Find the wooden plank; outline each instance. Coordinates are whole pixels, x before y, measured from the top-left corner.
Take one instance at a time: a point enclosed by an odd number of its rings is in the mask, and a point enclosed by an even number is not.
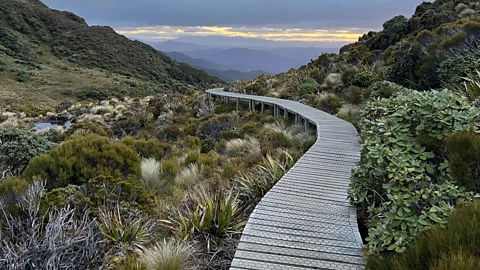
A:
[[[360,159],[361,148],[357,131],[350,123],[329,114],[296,102],[268,97],[246,95],[223,91],[222,88],[206,90],[209,95],[250,100],[271,106],[283,108],[289,112],[315,125],[317,129],[317,141],[294,166],[262,200],[251,215],[242,236],[230,269],[363,269],[364,265],[361,250],[363,245],[358,229],[355,210],[347,200],[351,171]]]

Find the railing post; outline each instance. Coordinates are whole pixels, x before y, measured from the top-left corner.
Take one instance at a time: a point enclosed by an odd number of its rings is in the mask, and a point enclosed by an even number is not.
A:
[[[288,119],[288,111],[285,107],[284,110],[284,118]]]
[[[239,98],[237,98],[236,101],[236,111],[239,111]]]
[[[265,106],[264,102],[261,102],[261,112],[263,115],[265,108]]]
[[[298,124],[299,122],[299,117],[298,113],[295,113],[295,124]]]
[[[307,118],[305,118],[304,127],[305,125],[305,133],[309,132],[308,131],[308,127],[309,123]]]
[[[276,105],[275,104],[273,109],[274,113],[274,117],[277,117],[278,115],[278,106]]]

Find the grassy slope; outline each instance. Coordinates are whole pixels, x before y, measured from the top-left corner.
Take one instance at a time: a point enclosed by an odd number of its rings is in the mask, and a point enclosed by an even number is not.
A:
[[[169,90],[182,83],[183,87],[193,86],[198,89],[204,88],[214,83],[223,83],[220,79],[211,76],[204,72],[174,61],[164,54],[143,43],[130,40],[118,34],[108,27],[89,27],[83,19],[71,13],[51,10],[38,0],[0,0],[0,81],[0,103],[13,103],[17,104],[34,103],[49,105],[56,104],[60,101],[74,99],[77,93],[93,90],[114,94],[142,95]],[[28,81],[17,82],[17,74],[22,71],[28,73]],[[124,83],[126,80],[135,81],[138,86],[133,87]]]

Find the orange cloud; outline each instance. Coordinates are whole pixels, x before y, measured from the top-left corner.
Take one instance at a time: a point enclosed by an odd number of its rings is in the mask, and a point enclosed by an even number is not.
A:
[[[254,27],[234,27],[202,26],[181,27],[171,26],[154,26],[152,27],[146,27],[123,29],[117,29],[119,33],[133,38],[156,39],[169,39],[166,37],[197,36],[209,36],[218,35],[230,37],[236,37],[257,38],[269,40],[285,41],[320,42],[330,41],[333,42],[355,42],[365,31],[361,29],[340,29],[336,30],[314,29],[288,28]]]

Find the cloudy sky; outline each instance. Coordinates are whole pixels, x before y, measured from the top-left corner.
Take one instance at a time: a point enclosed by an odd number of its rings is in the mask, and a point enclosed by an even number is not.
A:
[[[358,39],[360,35],[371,30],[380,30],[383,22],[396,15],[402,14],[409,17],[414,12],[415,8],[423,0],[80,0],[43,0],[46,4],[52,8],[71,11],[85,18],[90,25],[107,25],[111,26],[120,33],[132,38],[152,42],[173,39],[193,42],[211,37],[239,37],[307,44],[313,46],[327,46],[331,44],[349,43]]]

